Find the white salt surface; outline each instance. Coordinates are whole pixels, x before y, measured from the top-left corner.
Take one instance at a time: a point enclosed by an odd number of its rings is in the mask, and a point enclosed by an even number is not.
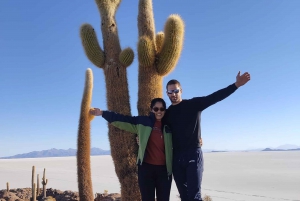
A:
[[[204,153],[204,174],[202,186],[202,194],[210,195],[214,201],[293,201],[300,201],[300,151],[288,151],[286,152],[234,152]],[[10,188],[22,188],[31,186],[31,173],[33,164],[36,168],[36,174],[40,174],[40,180],[43,173],[43,168],[46,168],[46,177],[49,181],[47,187],[62,190],[69,190],[78,191],[76,169],[76,157],[60,157],[58,158],[13,159],[0,159],[0,189],[6,189],[6,182],[10,182]],[[98,192],[101,193],[108,189],[108,193],[120,192],[120,187],[114,168],[111,156],[92,156],[91,159],[93,187],[94,193]],[[171,201],[177,201],[178,192],[175,184],[173,180],[171,192]]]

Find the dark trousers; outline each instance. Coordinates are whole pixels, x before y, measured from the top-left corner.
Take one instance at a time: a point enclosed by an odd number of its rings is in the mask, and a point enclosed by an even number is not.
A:
[[[189,201],[202,200],[201,195],[201,186],[203,170],[203,156],[201,148],[195,148],[187,151],[178,153],[174,153],[173,162],[173,176],[180,195],[181,201]]]
[[[141,164],[143,165],[138,165],[138,180],[141,194],[142,198],[142,201],[154,201],[155,199],[155,191],[156,189],[156,193],[157,201],[169,201],[171,186],[172,180],[172,176],[168,176],[167,174],[167,170],[165,165],[154,165],[146,163]]]

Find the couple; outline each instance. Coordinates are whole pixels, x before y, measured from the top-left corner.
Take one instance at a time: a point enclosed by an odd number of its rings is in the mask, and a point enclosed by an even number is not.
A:
[[[201,148],[200,127],[200,113],[208,107],[224,99],[233,93],[236,89],[245,84],[250,80],[250,74],[246,72],[241,76],[240,71],[236,77],[236,82],[223,89],[204,97],[198,97],[186,100],[181,99],[182,89],[180,83],[176,80],[170,80],[166,87],[168,96],[172,104],[166,111],[166,102],[160,98],[156,98],[151,101],[150,108],[150,116],[135,116],[137,117],[126,116],[108,111],[103,111],[97,108],[92,108],[89,113],[96,116],[101,116],[114,126],[138,135],[139,139],[139,146],[137,163],[138,165],[138,179],[141,195],[143,201],[154,201],[156,192],[157,201],[168,201],[170,196],[170,192],[172,180],[172,173],[182,201],[202,200],[201,195],[201,185],[203,169],[203,157]]]

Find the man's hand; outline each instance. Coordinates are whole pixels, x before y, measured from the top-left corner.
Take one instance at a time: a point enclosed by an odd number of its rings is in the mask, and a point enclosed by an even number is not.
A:
[[[96,116],[101,116],[103,113],[103,111],[98,108],[91,108],[89,111],[90,114]]]
[[[250,79],[250,74],[247,72],[243,73],[245,74],[240,75],[240,71],[239,71],[236,77],[236,84],[235,82],[236,87],[238,87],[242,86],[247,83]]]

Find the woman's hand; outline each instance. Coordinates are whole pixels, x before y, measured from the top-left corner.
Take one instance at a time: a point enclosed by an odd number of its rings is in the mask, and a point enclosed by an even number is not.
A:
[[[101,116],[103,113],[103,111],[98,108],[91,108],[89,112],[91,115],[97,116]]]

